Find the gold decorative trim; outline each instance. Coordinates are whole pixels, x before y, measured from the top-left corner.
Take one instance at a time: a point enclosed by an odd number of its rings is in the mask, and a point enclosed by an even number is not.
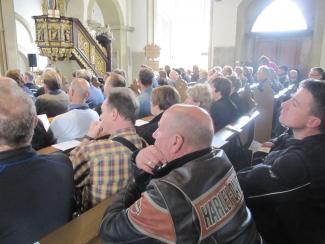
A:
[[[86,68],[90,71],[93,76],[96,76],[95,72],[93,71],[91,66],[86,62],[85,61],[81,56],[76,49],[73,49],[72,53],[79,62]]]

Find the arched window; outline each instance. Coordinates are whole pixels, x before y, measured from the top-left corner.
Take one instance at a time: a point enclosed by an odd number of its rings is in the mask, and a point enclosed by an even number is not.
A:
[[[251,32],[255,33],[266,32],[279,32],[298,31],[307,30],[307,24],[305,19],[300,8],[296,4],[290,0],[275,0],[263,10],[257,18],[252,28]]]

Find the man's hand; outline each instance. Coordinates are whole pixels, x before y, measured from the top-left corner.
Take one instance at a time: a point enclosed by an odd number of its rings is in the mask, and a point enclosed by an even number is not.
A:
[[[89,137],[96,138],[102,133],[102,129],[103,130],[101,125],[101,121],[96,121],[91,123],[88,131],[87,134]]]
[[[156,146],[152,145],[149,146],[141,150],[138,154],[135,161],[138,168],[143,170],[148,173],[153,174],[153,170],[156,166],[160,166],[167,163],[167,161],[164,156],[161,152]]]
[[[274,143],[270,142],[265,142],[261,144],[262,147],[266,147],[271,148],[274,146]]]

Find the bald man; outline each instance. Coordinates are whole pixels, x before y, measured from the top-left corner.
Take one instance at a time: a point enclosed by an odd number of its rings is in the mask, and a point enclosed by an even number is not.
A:
[[[88,130],[91,123],[99,120],[99,115],[94,110],[90,109],[86,101],[89,95],[89,83],[85,79],[81,78],[75,78],[72,82],[69,91],[69,101],[68,112],[62,114],[55,117],[52,122],[50,128],[56,138],[58,143],[67,141],[85,136]]]
[[[103,218],[100,230],[100,236],[106,242],[131,243],[248,243],[259,243],[259,236],[244,202],[244,198],[237,179],[235,171],[223,151],[210,147],[214,132],[212,120],[206,111],[198,107],[189,105],[175,105],[165,111],[153,136],[156,140],[154,145],[149,146],[134,154],[135,178],[134,182],[117,195],[116,199],[107,210]]]

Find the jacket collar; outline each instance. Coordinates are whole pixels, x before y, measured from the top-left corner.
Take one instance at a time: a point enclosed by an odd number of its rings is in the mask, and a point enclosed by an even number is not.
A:
[[[302,145],[306,143],[310,143],[317,142],[317,143],[321,141],[325,141],[325,133],[321,133],[321,134],[305,137],[304,139],[297,139],[293,138],[293,136],[288,138],[287,142],[286,140],[286,144],[287,146],[294,145]]]
[[[78,109],[83,110],[89,109],[89,105],[86,103],[82,103],[84,104],[69,104],[68,106],[68,110],[70,111],[74,109]]]
[[[20,160],[24,160],[28,158],[30,158],[36,155],[37,154],[35,150],[29,145],[30,146],[26,146],[8,151],[0,152],[0,165],[4,164],[8,164],[13,163]]]
[[[164,176],[166,175],[173,170],[182,166],[190,161],[192,161],[212,151],[212,147],[210,147],[190,153],[185,155],[166,164],[166,166],[164,167],[155,174],[155,178],[159,178]]]

